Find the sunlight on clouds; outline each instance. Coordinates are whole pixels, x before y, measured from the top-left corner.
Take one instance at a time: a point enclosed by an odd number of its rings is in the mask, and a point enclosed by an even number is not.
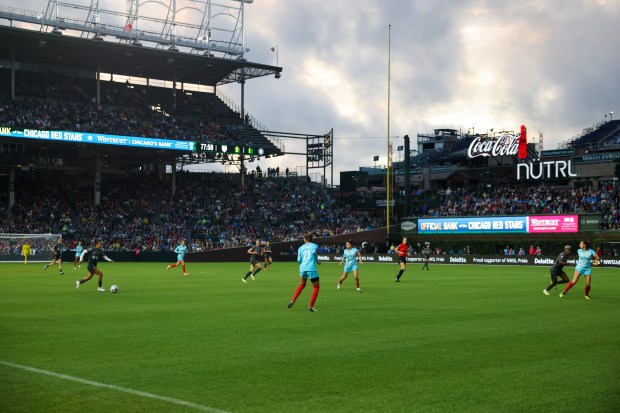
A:
[[[355,123],[366,123],[367,119],[359,103],[358,94],[358,87],[350,82],[350,78],[331,67],[326,62],[309,57],[304,60],[303,66],[305,69],[301,76],[300,80],[311,88],[317,90],[323,95],[325,99],[331,102],[331,106],[337,111],[338,115],[348,119]]]

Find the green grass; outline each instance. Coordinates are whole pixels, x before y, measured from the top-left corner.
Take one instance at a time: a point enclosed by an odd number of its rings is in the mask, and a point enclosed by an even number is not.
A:
[[[595,268],[590,302],[583,298],[583,280],[560,300],[559,289],[547,298],[541,292],[548,283],[548,268],[431,265],[431,271],[420,271],[421,265],[410,265],[400,284],[394,283],[395,265],[366,263],[359,267],[363,293],[356,293],[352,276],[339,291],[335,287],[342,268],[330,263],[320,267],[322,289],[313,314],[306,310],[312,288],[308,285],[293,309],[285,308],[298,282],[297,265],[279,262],[244,285],[240,280],[249,265],[238,263],[188,264],[189,277],[183,277],[179,267],[165,272],[165,264],[102,263],[105,288],[118,283],[120,293],[97,293],[95,278],[76,291],[74,282],[86,272],[66,266],[66,275],[58,276],[56,267],[42,272],[42,265],[2,264],[0,275],[0,412],[186,412],[198,410],[169,402],[71,381],[1,363],[11,363],[232,412],[607,412],[620,409],[620,273],[614,269]]]

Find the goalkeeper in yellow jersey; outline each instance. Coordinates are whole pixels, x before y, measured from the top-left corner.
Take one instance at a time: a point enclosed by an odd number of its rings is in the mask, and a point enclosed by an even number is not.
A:
[[[30,254],[31,250],[31,247],[27,240],[23,245],[22,248],[22,254],[24,257],[24,264],[27,265],[28,263],[28,258]]]

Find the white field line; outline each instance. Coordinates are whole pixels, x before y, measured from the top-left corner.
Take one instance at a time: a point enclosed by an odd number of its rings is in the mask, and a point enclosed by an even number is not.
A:
[[[3,365],[53,377],[88,385],[96,387],[104,388],[126,393],[146,398],[157,400],[206,412],[215,413],[230,413],[225,411],[210,407],[169,397],[154,394],[123,387],[101,383],[63,374],[22,365],[12,363],[0,360],[0,364]]]

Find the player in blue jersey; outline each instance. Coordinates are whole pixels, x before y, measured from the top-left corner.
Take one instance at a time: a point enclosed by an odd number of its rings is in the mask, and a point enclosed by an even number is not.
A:
[[[563,297],[578,281],[580,276],[583,274],[586,282],[585,293],[585,298],[590,299],[589,295],[591,284],[591,275],[592,265],[595,261],[597,262],[599,258],[594,250],[590,249],[589,241],[580,241],[578,253],[578,259],[575,268],[574,276],[572,281],[568,283],[566,287],[562,293],[560,293],[560,297]]]
[[[190,275],[189,274],[186,270],[185,262],[184,259],[185,255],[188,251],[188,248],[184,239],[182,239],[179,245],[175,248],[174,252],[177,253],[177,263],[173,264],[167,266],[167,270],[176,267],[180,264],[182,265],[182,269],[184,276]]]
[[[340,289],[343,282],[351,271],[354,275],[356,286],[357,291],[361,292],[362,291],[360,287],[358,273],[358,263],[361,264],[362,262],[362,256],[360,251],[352,246],[352,241],[350,240],[345,243],[346,248],[343,252],[343,255],[340,264],[341,266],[344,262],[344,269],[343,274],[340,278],[338,282],[337,289]]]
[[[308,279],[312,281],[313,289],[308,309],[311,313],[317,311],[314,307],[319,291],[319,275],[316,266],[321,264],[318,260],[318,245],[312,243],[313,235],[312,233],[304,234],[304,245],[301,246],[298,251],[298,258],[297,260],[300,264],[299,268],[301,280],[291,300],[288,304],[288,308],[292,307],[305,287]]]
[[[78,262],[82,253],[84,249],[81,241],[78,241],[78,242],[75,248],[74,268],[75,271],[78,267],[81,267],[79,263]]]

